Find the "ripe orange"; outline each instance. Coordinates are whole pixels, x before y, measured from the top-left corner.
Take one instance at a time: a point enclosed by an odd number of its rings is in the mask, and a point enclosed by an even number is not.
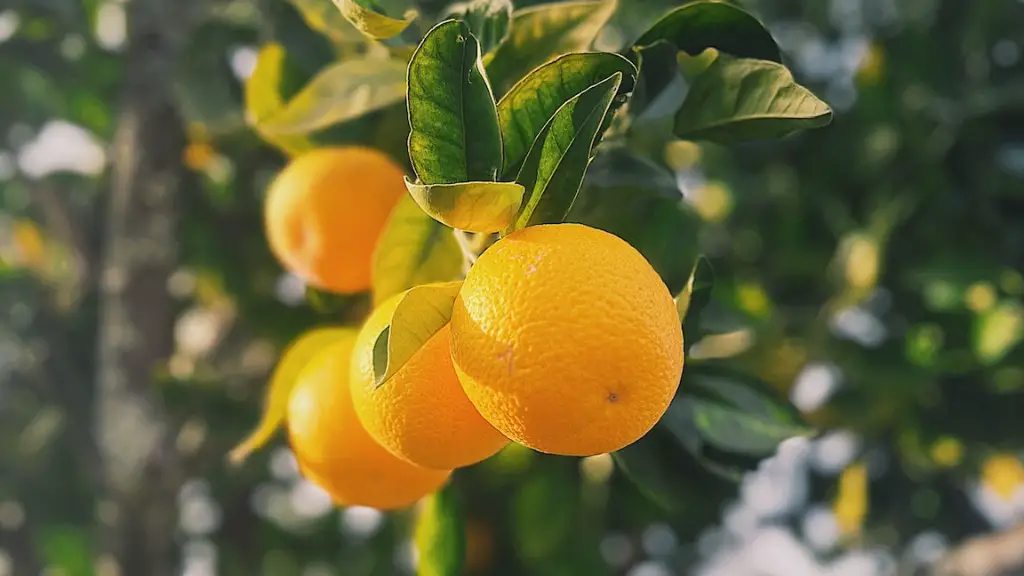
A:
[[[361,425],[353,408],[348,379],[349,362],[355,339],[354,330],[350,336],[329,345],[303,369],[290,396],[287,417],[289,439],[303,475],[329,493],[338,505],[360,505],[383,509],[396,509],[410,506],[445,483],[451,471],[425,469],[397,459],[372,439]]]
[[[297,157],[277,176],[269,188],[264,208],[265,230],[271,250],[284,267],[317,288],[338,293],[356,293],[369,289],[371,280],[371,260],[378,237],[395,205],[406,192],[403,169],[384,153],[370,148],[350,146],[312,150]]]
[[[434,335],[383,385],[376,387],[373,381],[373,347],[377,336],[389,321],[401,298],[401,294],[388,299],[370,315],[360,332],[353,354],[350,380],[355,410],[366,429],[374,439],[396,456],[412,463],[429,468],[447,469],[470,465],[491,456],[508,444],[508,440],[492,427],[475,409],[463,390],[452,366],[449,344],[449,328],[448,324]]]
[[[683,365],[683,338],[675,304],[665,284],[643,256],[622,239],[606,232],[578,224],[536,225],[508,235],[485,251],[471,269],[455,303],[451,323],[453,361],[465,392],[481,414],[504,435],[535,450],[554,454],[584,456],[614,451],[629,445],[649,431],[664,413],[677,389]]]

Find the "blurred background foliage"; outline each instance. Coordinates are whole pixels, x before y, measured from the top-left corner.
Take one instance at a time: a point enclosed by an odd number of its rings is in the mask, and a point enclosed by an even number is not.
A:
[[[701,334],[687,334],[692,366],[740,366],[786,397],[823,433],[790,441],[735,484],[687,461],[653,463],[679,467],[666,488],[675,503],[671,512],[636,487],[608,455],[579,459],[543,456],[515,446],[453,477],[464,516],[467,571],[476,574],[559,574],[858,575],[918,573],[968,538],[1011,528],[1024,519],[1024,273],[1024,4],[1017,0],[748,0],[741,3],[767,22],[797,77],[836,109],[833,125],[775,142],[726,148],[669,139],[655,99],[630,134],[628,147],[652,156],[667,177],[635,191],[627,158],[599,156],[571,217],[621,233],[645,252],[675,291],[683,285],[696,250],[708,255],[717,280]],[[274,262],[262,236],[261,195],[290,152],[338,142],[369,142],[405,162],[405,105],[388,84],[367,84],[355,102],[384,103],[364,116],[358,106],[329,118],[289,100],[340,57],[385,60],[402,46],[367,44],[327,0],[214,0],[197,8],[173,84],[187,142],[180,159],[188,174],[178,197],[178,266],[156,294],[174,309],[173,350],[148,386],[159,404],[182,474],[163,491],[147,492],[145,505],[172,518],[173,557],[163,572],[186,575],[389,575],[415,572],[412,513],[386,516],[367,508],[334,509],[326,495],[299,477],[292,457],[281,439],[236,468],[223,458],[259,418],[264,384],[282,346],[312,325],[361,319],[369,299],[309,295]],[[102,551],[97,519],[116,524],[98,486],[96,347],[97,296],[120,88],[125,81],[127,3],[116,0],[4,0],[0,7],[0,483],[0,575],[114,576],[119,569]],[[622,0],[595,47],[617,51],[677,2]],[[245,102],[243,85],[259,62],[284,102]],[[272,110],[288,101],[298,132],[262,125],[252,110]],[[593,209],[597,198],[634,220],[613,220]],[[420,1],[424,13],[441,14],[445,1]],[[702,61],[683,58],[683,78]]]

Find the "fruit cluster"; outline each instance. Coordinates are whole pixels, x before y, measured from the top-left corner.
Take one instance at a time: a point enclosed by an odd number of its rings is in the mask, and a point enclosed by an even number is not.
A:
[[[382,381],[381,339],[389,337],[390,324],[407,292],[390,297],[377,306],[359,329],[333,328],[316,332],[316,353],[298,343],[282,358],[304,356],[288,398],[286,418],[289,438],[303,474],[331,494],[338,503],[390,509],[408,506],[443,485],[453,469],[483,461],[512,441],[548,454],[583,456],[616,451],[644,436],[662,416],[675,394],[683,366],[683,336],[675,302],[661,278],[638,251],[613,234],[579,224],[532,225],[501,237],[479,255],[456,290],[442,322],[430,324],[419,337],[423,343]],[[266,204],[266,225],[269,242],[281,264],[313,286],[348,294],[369,289],[371,251],[389,212],[404,192],[403,171],[384,155],[361,147],[317,151],[295,159],[271,187]]]

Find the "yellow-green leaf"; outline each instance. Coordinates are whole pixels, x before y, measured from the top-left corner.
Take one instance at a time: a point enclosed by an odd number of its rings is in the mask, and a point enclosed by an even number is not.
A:
[[[261,123],[278,113],[284,108],[284,101],[280,89],[286,56],[284,47],[276,43],[269,43],[261,48],[253,72],[246,82],[244,88],[245,112],[247,122],[254,127],[263,139],[290,155],[296,155],[313,148],[313,144],[302,135],[273,135],[263,133],[260,128]]]
[[[1008,300],[1001,303],[984,312],[976,318],[974,330],[974,348],[976,356],[986,365],[991,365],[1000,361],[1017,345],[1024,339],[1024,308],[1017,302]]]
[[[453,487],[449,485],[441,490],[426,498],[416,522],[414,537],[419,557],[418,576],[449,576],[461,574],[466,551],[464,520],[458,505]]]
[[[533,69],[564,53],[584,51],[588,49],[617,6],[617,0],[555,2],[536,5],[513,12],[510,33],[504,42],[484,60],[495,97],[500,97]]]
[[[275,135],[306,134],[331,125],[351,120],[401,101],[405,96],[406,65],[401,60],[360,58],[345,60],[324,69],[277,113],[270,116],[260,123],[260,129],[266,134]]]
[[[418,15],[415,10],[408,10],[401,19],[393,18],[377,12],[360,4],[357,0],[334,0],[335,4],[348,21],[365,35],[376,40],[382,40],[392,38],[402,33]]]
[[[406,195],[394,209],[378,241],[372,265],[372,285],[374,305],[379,305],[389,298],[420,284],[451,281],[459,278],[463,267],[462,253],[450,229],[426,214],[410,196]]]
[[[452,307],[462,285],[462,280],[452,282],[427,284],[414,287],[403,294],[388,324],[376,338],[373,351],[374,384],[379,387],[390,378],[436,333],[450,321]]]
[[[422,210],[437,221],[453,228],[474,232],[491,233],[503,230],[513,222],[523,199],[525,188],[520,184],[513,182],[465,182],[453,184],[424,185],[412,182],[406,177],[406,185],[412,197]]]
[[[331,0],[290,0],[291,4],[299,11],[309,28],[323,35],[332,41],[337,46],[345,48],[355,48],[365,43],[366,39],[341,13],[333,4]]]
[[[327,346],[347,338],[356,338],[357,332],[351,328],[330,327],[310,330],[293,340],[283,352],[272,374],[267,386],[263,413],[260,422],[250,435],[230,452],[228,458],[234,464],[238,464],[245,460],[250,454],[267,443],[285,419],[289,396],[301,371],[315,356]]]

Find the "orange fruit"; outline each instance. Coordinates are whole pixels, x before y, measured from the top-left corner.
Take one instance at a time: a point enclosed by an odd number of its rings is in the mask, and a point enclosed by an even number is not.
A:
[[[289,440],[303,475],[329,493],[338,505],[359,505],[388,510],[407,507],[441,487],[450,475],[450,471],[430,470],[399,460],[374,441],[361,425],[353,407],[348,379],[349,363],[355,339],[355,332],[348,337],[330,344],[303,368],[290,395],[286,420]]]
[[[393,208],[406,192],[403,169],[384,153],[370,148],[349,146],[314,150],[296,157],[278,175],[269,187],[264,208],[265,231],[272,252],[285,268],[304,279],[310,285],[323,290],[350,294],[368,290],[371,284],[371,261],[377,240]]]
[[[665,284],[643,256],[623,240],[604,231],[576,224],[530,226],[495,242],[473,265],[456,300],[451,321],[453,363],[467,396],[486,420],[506,436],[537,451],[562,455],[585,456],[614,451],[629,445],[649,431],[664,413],[676,391],[683,367],[683,336],[675,304]]]
[[[449,344],[449,325],[445,326],[435,334],[387,381],[377,388],[373,381],[373,346],[378,334],[384,329],[402,298],[401,294],[388,299],[372,313],[360,331],[353,353],[350,379],[355,410],[366,429],[373,438],[397,457],[427,468],[447,469],[465,466],[484,460],[508,444],[508,440],[490,425],[476,410],[464,392],[452,365]]]

